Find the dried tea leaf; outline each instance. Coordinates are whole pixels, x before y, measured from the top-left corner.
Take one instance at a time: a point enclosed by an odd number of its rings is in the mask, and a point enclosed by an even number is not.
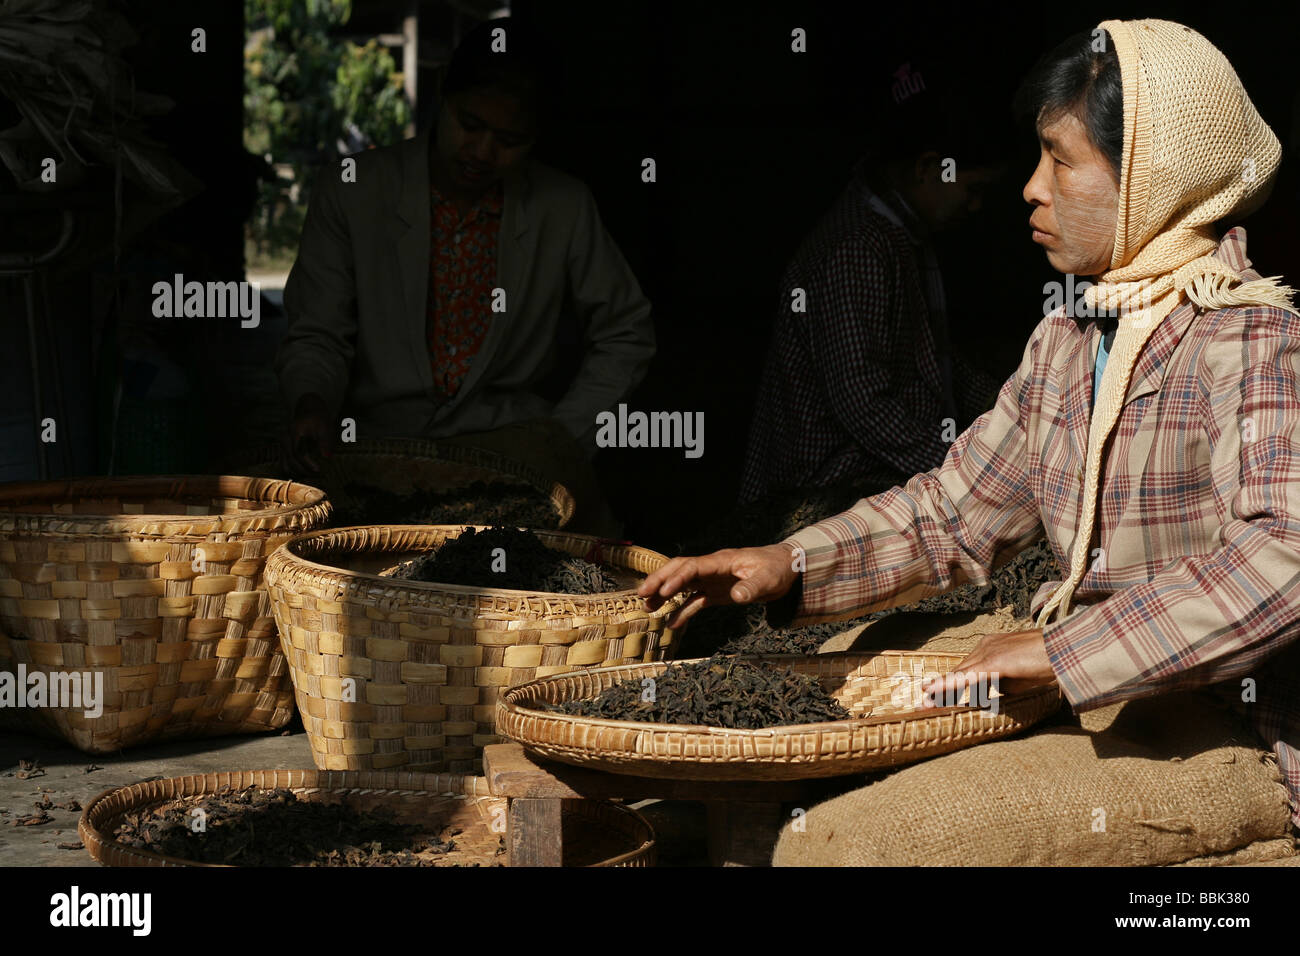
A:
[[[554,530],[561,519],[549,496],[530,486],[508,481],[475,481],[474,483],[447,491],[420,489],[404,495],[359,482],[345,484],[336,524],[450,524],[505,525]]]
[[[401,565],[392,573],[394,578],[485,588],[499,588],[570,594],[594,594],[625,589],[612,574],[618,569],[593,563],[547,546],[532,532],[518,528],[492,527],[485,530],[469,528],[439,547]],[[504,570],[499,559],[504,555]]]
[[[181,798],[124,816],[114,837],[121,844],[198,862],[216,862],[247,866],[436,866],[460,865],[462,860],[454,857],[455,845],[444,832],[431,837],[422,826],[396,823],[391,814],[380,810],[360,811],[340,802],[306,801],[290,790],[263,791],[252,788],[240,791],[227,788],[218,793],[199,797]],[[205,824],[197,833],[191,826],[193,809],[203,809]]]
[[[653,679],[649,694],[642,678],[627,679],[591,698],[538,706],[542,709],[581,716],[660,723],[701,725],[739,729],[753,729],[849,719],[852,715],[823,689],[815,677],[766,664],[719,656],[701,661],[671,664]]]

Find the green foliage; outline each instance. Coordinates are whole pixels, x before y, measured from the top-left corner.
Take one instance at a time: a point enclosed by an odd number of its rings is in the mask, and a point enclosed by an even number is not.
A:
[[[363,46],[349,45],[337,70],[337,80],[334,89],[334,106],[342,113],[344,124],[354,124],[375,145],[390,145],[401,140],[404,128],[411,119],[411,111],[403,90],[403,75],[396,70],[392,55],[373,39]]]
[[[377,146],[399,142],[412,113],[402,91],[402,77],[388,52],[372,41],[363,46],[335,39],[329,32],[346,24],[351,17],[351,0],[244,0],[249,43],[245,56],[245,147],[293,173],[261,184],[259,208],[249,229],[250,244],[259,260],[281,261],[296,248],[313,179],[320,168],[336,165],[341,156],[336,145],[353,123]]]

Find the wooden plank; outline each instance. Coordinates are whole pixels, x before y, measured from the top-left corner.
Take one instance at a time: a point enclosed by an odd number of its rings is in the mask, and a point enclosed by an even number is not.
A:
[[[562,823],[561,814],[562,802],[558,799],[514,799],[509,801],[508,818],[508,862],[510,867],[557,867],[562,865]]]
[[[492,794],[511,798],[546,799],[574,798],[639,800],[653,799],[714,800],[770,803],[805,801],[804,805],[826,795],[862,784],[860,776],[799,781],[727,781],[719,782],[643,777],[598,771],[535,758],[516,742],[485,746],[483,753],[484,772]]]

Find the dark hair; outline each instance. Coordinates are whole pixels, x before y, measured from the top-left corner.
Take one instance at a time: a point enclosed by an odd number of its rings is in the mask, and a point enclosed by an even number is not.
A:
[[[872,139],[863,156],[864,166],[874,174],[894,165],[909,164],[925,152],[933,151],[944,157],[954,156],[965,166],[996,166],[1006,162],[1006,142],[1015,132],[1009,111],[995,107],[998,97],[985,86],[973,86],[961,76],[961,69],[945,64],[946,57],[918,52],[899,54],[869,76],[870,87],[866,97]]]
[[[550,84],[550,59],[541,35],[528,23],[512,17],[504,17],[483,21],[466,33],[454,51],[440,87],[441,96],[468,90],[494,89],[517,96],[529,103],[540,114],[546,111]],[[505,30],[505,50],[493,51],[494,31],[499,28]]]
[[[1013,112],[1031,124],[1046,123],[1066,114],[1073,114],[1079,118],[1091,143],[1109,162],[1118,181],[1122,173],[1124,122],[1122,82],[1118,59],[1109,32],[1102,31],[1102,51],[1095,50],[1093,31],[1087,30],[1073,34],[1039,59],[1016,93]]]

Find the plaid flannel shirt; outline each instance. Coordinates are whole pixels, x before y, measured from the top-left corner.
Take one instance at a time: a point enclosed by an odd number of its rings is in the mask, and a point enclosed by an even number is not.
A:
[[[1275,307],[1250,306],[1207,311],[1185,301],[1161,322],[1138,358],[1118,421],[1104,451],[1092,560],[1074,595],[1069,616],[1044,628],[1045,646],[1063,693],[1076,712],[1179,688],[1219,684],[1218,693],[1230,693],[1277,756],[1291,796],[1294,822],[1300,826],[1300,565],[1300,317]],[[785,539],[806,552],[806,569],[790,610],[797,625],[839,619],[909,603],[972,580],[978,582],[1045,532],[1058,561],[1066,568],[1079,524],[1098,332],[1096,320],[1071,318],[1059,309],[1040,322],[995,404],[954,441],[941,465]],[[1244,229],[1225,234],[1215,254],[1252,279]],[[1036,615],[1058,582],[1045,582],[1030,605]]]

